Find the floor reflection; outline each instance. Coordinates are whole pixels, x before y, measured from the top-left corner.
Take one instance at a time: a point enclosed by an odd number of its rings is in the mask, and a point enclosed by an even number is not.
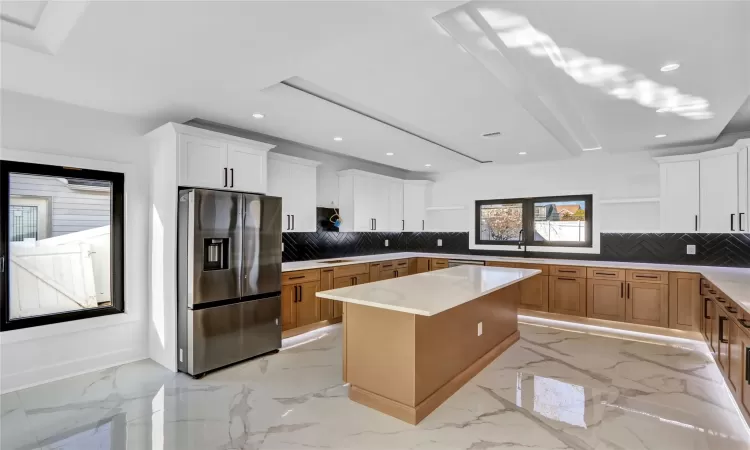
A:
[[[591,335],[577,331],[521,324],[521,339],[416,427],[347,400],[347,386],[341,383],[341,328],[337,326],[286,342],[280,353],[218,371],[199,380],[170,372],[147,360],[2,395],[0,433],[2,449],[223,449],[290,449],[317,448],[398,449],[417,448],[438,449],[519,448],[600,450],[605,449],[750,449],[750,437],[723,384],[718,371],[700,344],[646,342]]]

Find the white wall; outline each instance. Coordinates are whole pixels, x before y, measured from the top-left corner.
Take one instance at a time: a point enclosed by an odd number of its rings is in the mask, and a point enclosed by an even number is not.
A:
[[[0,158],[50,164],[68,165],[101,170],[121,171],[125,173],[126,220],[125,229],[125,297],[126,313],[0,333],[0,390],[7,391],[147,357],[147,263],[149,202],[147,152],[141,136],[156,125],[141,120],[7,91],[0,91],[2,112]]]
[[[616,155],[600,152],[583,153],[580,158],[540,163],[516,165],[485,165],[473,170],[437,175],[429,206],[463,206],[464,209],[444,211],[429,211],[428,216],[428,226],[431,231],[471,231],[470,242],[473,243],[474,213],[474,200],[536,196],[548,196],[589,193],[594,194],[594,234],[601,232],[616,232],[659,231],[659,203],[622,204],[612,205],[598,203],[601,199],[659,197],[659,168],[647,151]],[[477,248],[497,249],[497,246],[482,246]]]

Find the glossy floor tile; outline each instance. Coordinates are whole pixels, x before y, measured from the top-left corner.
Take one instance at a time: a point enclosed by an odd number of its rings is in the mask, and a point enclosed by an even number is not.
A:
[[[285,341],[285,348],[278,354],[240,364],[196,380],[182,374],[174,374],[149,361],[143,361],[3,395],[0,427],[1,449],[199,449],[466,449],[703,450],[750,449],[750,435],[703,344],[659,339],[649,342],[608,337],[557,328],[521,324],[521,339],[416,427],[349,401],[341,377],[341,329],[337,326]]]

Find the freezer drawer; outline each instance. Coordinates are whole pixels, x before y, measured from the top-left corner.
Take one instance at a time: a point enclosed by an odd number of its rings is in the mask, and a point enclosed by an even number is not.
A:
[[[226,305],[187,311],[187,320],[186,339],[180,342],[179,349],[181,357],[178,364],[181,371],[195,375],[281,348],[281,326],[279,320],[281,309],[280,296],[275,296]]]

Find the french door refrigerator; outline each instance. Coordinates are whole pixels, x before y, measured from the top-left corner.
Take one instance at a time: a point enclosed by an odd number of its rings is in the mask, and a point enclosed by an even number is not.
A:
[[[265,353],[277,350],[281,347],[281,205],[281,198],[267,196],[200,189],[183,189],[179,191],[178,212],[178,369],[196,377],[218,368]]]

